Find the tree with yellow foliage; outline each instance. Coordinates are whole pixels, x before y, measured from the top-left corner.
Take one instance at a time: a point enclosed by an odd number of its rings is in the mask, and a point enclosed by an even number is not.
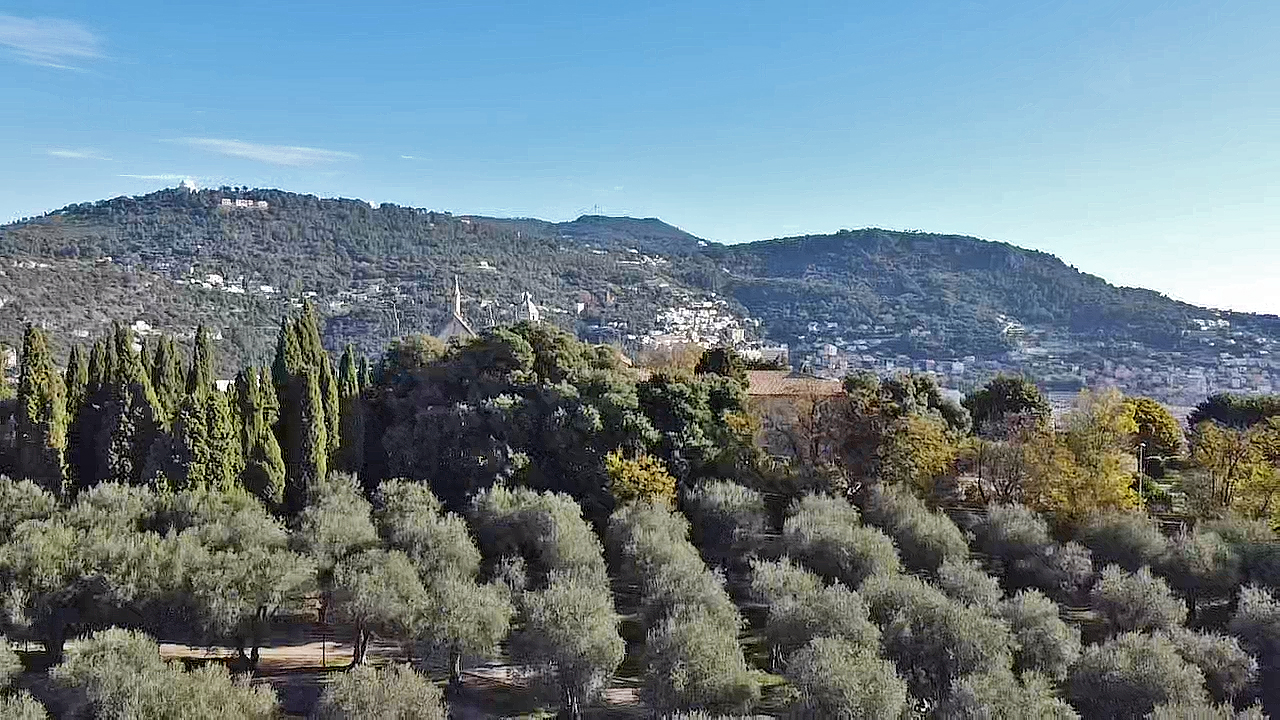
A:
[[[1026,442],[1028,473],[1024,501],[1033,508],[1054,513],[1061,522],[1075,523],[1093,511],[1136,507],[1138,498],[1130,486],[1133,480],[1133,461],[1129,454],[1133,436],[1138,430],[1131,407],[1117,390],[1098,392],[1082,391],[1073,410],[1064,417],[1059,431],[1034,434]]]
[[[606,470],[609,478],[609,489],[616,503],[622,505],[636,501],[641,501],[657,504],[673,505],[675,497],[676,481],[661,460],[652,456],[643,454],[633,458],[628,458],[619,450],[614,450],[605,457]]]
[[[949,435],[946,423],[936,416],[916,414],[908,414],[893,421],[881,443],[879,460],[881,478],[884,482],[909,486],[917,493],[925,497],[932,495],[937,479],[949,474],[954,466],[958,451],[958,446]]]
[[[1201,422],[1195,429],[1191,443],[1191,459],[1206,475],[1208,487],[1204,489],[1209,511],[1232,509],[1248,517],[1268,518],[1280,513],[1280,503],[1275,500],[1280,491],[1280,418],[1273,418],[1245,429],[1226,427],[1212,421]]]

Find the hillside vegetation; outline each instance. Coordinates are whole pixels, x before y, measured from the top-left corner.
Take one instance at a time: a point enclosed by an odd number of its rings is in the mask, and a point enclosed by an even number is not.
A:
[[[481,327],[515,321],[525,292],[546,309],[546,319],[592,340],[627,343],[657,327],[659,311],[717,295],[734,314],[760,319],[759,334],[779,342],[804,343],[814,324],[835,323],[844,338],[879,337],[879,351],[921,357],[997,356],[1016,344],[1011,327],[1079,348],[1110,347],[1111,357],[1193,349],[1184,336],[1192,318],[1222,316],[1238,327],[1272,337],[1280,336],[1278,318],[1210,312],[1149,291],[1115,287],[1043,253],[967,237],[870,229],[725,246],[707,242],[658,220],[585,216],[569,223],[475,217],[345,199],[326,199],[280,191],[226,188],[195,192],[177,189],[78,205],[0,228],[0,255],[8,260],[1,282],[0,336],[15,341],[24,319],[44,323],[58,336],[101,332],[110,321],[141,321],[188,336],[198,321],[208,321],[234,337],[228,357],[250,361],[266,357],[279,313],[311,296],[326,319],[325,342],[333,350],[350,341],[371,353],[405,332],[433,330],[445,317],[454,275],[460,277],[468,320]],[[31,260],[49,265],[45,273],[9,271],[9,266]],[[86,303],[87,287],[120,300],[112,303]],[[266,207],[224,207],[226,200],[264,202]],[[221,277],[222,287],[204,288],[209,274]]]

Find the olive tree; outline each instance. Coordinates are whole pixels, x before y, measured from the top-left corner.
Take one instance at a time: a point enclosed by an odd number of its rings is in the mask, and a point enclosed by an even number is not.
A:
[[[880,485],[869,490],[862,504],[862,514],[867,523],[879,528],[891,537],[899,549],[903,563],[910,571],[933,572],[946,562],[959,562],[968,558],[969,550],[964,534],[947,515],[930,509],[910,491],[902,487]]]
[[[1163,704],[1158,706],[1150,713],[1145,716],[1146,720],[1184,720],[1191,718],[1198,720],[1267,720],[1268,716],[1263,711],[1261,707],[1257,705],[1238,711],[1229,704],[1205,704]]]
[[[753,559],[750,564],[752,573],[751,580],[751,593],[756,600],[767,605],[772,605],[802,594],[817,592],[823,587],[823,581],[818,575],[792,561],[786,557],[776,560],[767,560]]]
[[[786,676],[799,692],[797,716],[855,720],[861,718],[893,718],[903,715],[908,703],[907,684],[896,672],[893,664],[877,656],[874,651],[839,638],[815,637],[792,656],[787,665]]]
[[[608,544],[623,576],[639,588],[642,623],[646,629],[645,674],[645,696],[651,706],[662,712],[697,709],[733,712],[745,710],[759,695],[758,679],[747,666],[737,639],[742,622],[719,577],[710,572],[687,537],[690,524],[665,506],[636,502],[615,512],[609,523]]]
[[[693,528],[692,540],[708,560],[718,565],[727,565],[739,560],[754,550],[768,526],[768,514],[763,497],[759,492],[729,481],[719,480],[702,484],[685,494],[683,505]]]
[[[1061,682],[1081,652],[1080,629],[1061,620],[1058,605],[1036,589],[1022,590],[998,606],[997,613],[1009,624],[1014,636],[1014,669],[1020,672],[1035,671],[1055,682]]]
[[[901,572],[902,566],[898,553],[891,539],[879,530],[859,525],[859,511],[842,499],[823,495],[809,495],[795,502],[783,527],[783,545],[787,554],[829,580],[838,580],[854,590],[868,577],[879,574],[895,574]]]
[[[1170,630],[1181,626],[1186,621],[1187,611],[1185,605],[1173,594],[1164,580],[1152,575],[1149,568],[1144,567],[1133,573],[1127,572],[1114,564],[1105,568],[1091,595],[1092,608],[1099,614],[1109,633],[1115,634],[1136,631]]]
[[[70,716],[87,715],[104,720],[215,720],[222,718],[237,720],[269,720],[277,717],[279,711],[274,693],[267,687],[250,685],[232,678],[224,667],[214,664],[184,672],[178,664],[163,661],[155,640],[135,631],[108,629],[70,644],[64,662],[50,671],[51,677],[62,685],[80,690],[86,707]]]
[[[446,720],[448,714],[441,692],[432,681],[406,665],[397,664],[378,668],[362,666],[340,675],[325,690],[313,715],[316,720]]]
[[[935,716],[941,720],[1078,720],[1079,716],[1066,702],[1057,697],[1052,683],[1036,673],[1026,673],[1019,677],[1005,669],[969,675],[954,681],[950,693]]]
[[[879,645],[880,631],[870,620],[866,604],[858,594],[839,583],[826,587],[802,591],[797,594],[778,598],[769,608],[765,636],[776,657],[783,659],[815,637],[839,638],[857,647],[875,649]]]
[[[618,632],[619,619],[614,610],[611,595],[590,571],[552,571],[544,590],[524,592],[521,604],[523,621],[510,640],[513,659],[537,670],[548,680],[554,680],[559,688],[563,712],[575,719],[581,717],[582,707],[593,700],[623,660],[624,642]]]
[[[1010,667],[1014,638],[1005,623],[975,608],[953,601],[939,590],[914,577],[902,575],[879,575],[868,579],[859,592],[867,602],[871,617],[881,626],[883,650],[904,674],[914,697],[933,703],[940,702],[949,691],[953,681],[964,675]]]
[[[481,554],[470,534],[464,519],[453,513],[444,513],[442,505],[427,485],[406,480],[387,480],[378,487],[376,518],[379,529],[388,546],[401,550],[409,556],[424,578],[437,577],[448,574],[474,578],[480,572]]]
[[[1142,717],[1161,704],[1204,704],[1208,701],[1203,675],[1197,667],[1183,660],[1176,647],[1166,636],[1130,632],[1113,638],[1101,644],[1087,647],[1069,675],[1066,686],[1066,697],[1083,717],[1105,719]]]
[[[1031,509],[1018,505],[989,505],[983,521],[974,526],[977,547],[991,558],[1007,591],[1035,587],[1055,598],[1067,601],[1078,597],[1093,583],[1093,568],[1092,555],[1088,549],[1076,543],[1058,544],[1052,539],[1046,520]]]
[[[206,638],[234,638],[244,660],[255,666],[270,614],[276,609],[298,603],[307,588],[314,587],[315,567],[309,557],[290,551],[281,535],[278,545],[265,543],[240,547],[210,545],[199,526],[182,531],[175,539],[174,557],[185,565],[183,598],[200,632]],[[243,647],[247,639],[251,646],[249,657],[243,657]]]
[[[1094,514],[1087,518],[1080,529],[1078,539],[1091,550],[1096,563],[1102,565],[1114,564],[1133,572],[1145,566],[1156,566],[1163,560],[1169,545],[1167,540],[1145,513],[1133,512],[1111,512]]]
[[[1233,616],[1229,625],[1229,632],[1239,639],[1244,649],[1256,657],[1259,663],[1260,679],[1259,685],[1262,692],[1262,698],[1267,710],[1274,714],[1280,709],[1280,694],[1277,689],[1280,684],[1280,603],[1269,590],[1250,585],[1242,590]]]
[[[724,713],[745,712],[760,696],[759,680],[746,663],[735,633],[727,633],[721,622],[707,611],[696,605],[690,605],[671,614],[649,630],[645,640],[645,682],[642,695],[651,708],[666,713],[678,710],[701,710]]]
[[[1232,703],[1247,692],[1257,679],[1259,662],[1244,649],[1236,638],[1216,633],[1199,632],[1178,628],[1168,634],[1183,659],[1199,668],[1204,675],[1208,692],[1213,700],[1220,703]]]
[[[321,590],[320,621],[326,623],[334,589],[334,574],[337,565],[361,551],[377,547],[380,541],[370,516],[371,508],[354,476],[335,473],[309,487],[307,503],[298,516],[297,542],[316,562],[317,578]]]
[[[20,691],[11,695],[0,696],[0,716],[10,720],[46,720],[50,717],[46,709],[28,691]]]
[[[415,636],[449,652],[450,681],[455,687],[461,683],[463,655],[490,655],[507,635],[514,612],[509,589],[496,584],[482,585],[476,582],[482,557],[461,517],[444,511],[442,505],[426,485],[403,480],[390,480],[381,484],[378,490],[378,509],[376,514],[379,528],[389,546],[404,553],[414,565],[425,588],[424,602],[417,617]]]
[[[375,549],[361,552],[338,563],[334,571],[334,609],[340,618],[355,625],[352,666],[361,664],[364,660],[370,637],[376,635],[403,640],[412,638],[427,598],[426,589],[408,557],[400,551]]]
[[[26,520],[46,520],[52,517],[58,509],[58,500],[52,493],[29,480],[15,481],[6,476],[0,476],[0,537],[8,537],[18,524]]]
[[[1158,569],[1163,577],[1185,598],[1189,613],[1195,618],[1200,600],[1228,597],[1238,589],[1242,580],[1242,566],[1241,557],[1232,545],[1214,532],[1183,533],[1169,546],[1169,551]]]
[[[522,557],[533,588],[544,587],[551,572],[564,571],[590,575],[597,584],[607,585],[607,573],[599,539],[584,518],[579,504],[567,494],[535,491],[528,488],[509,489],[502,485],[494,485],[479,493],[473,499],[470,512],[472,523],[485,558],[495,565],[504,557]]]
[[[982,609],[992,609],[1001,599],[1002,591],[998,580],[987,573],[977,564],[967,560],[947,560],[937,570],[936,584],[943,592],[956,601]]]

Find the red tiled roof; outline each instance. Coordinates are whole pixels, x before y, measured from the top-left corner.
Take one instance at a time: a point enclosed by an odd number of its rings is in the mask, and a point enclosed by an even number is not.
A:
[[[748,370],[748,395],[754,397],[806,396],[813,395],[825,397],[843,394],[842,382],[803,375],[784,370]]]

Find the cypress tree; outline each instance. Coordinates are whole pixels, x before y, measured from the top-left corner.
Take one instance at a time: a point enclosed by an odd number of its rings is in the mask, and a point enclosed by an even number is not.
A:
[[[287,477],[284,498],[285,511],[295,515],[305,504],[308,490],[327,475],[327,441],[323,401],[320,394],[319,373],[313,368],[307,368],[298,380],[291,384],[287,403],[282,403],[281,423],[285,429],[286,442],[282,448]]]
[[[100,338],[93,345],[90,352],[88,371],[88,381],[86,394],[91,396],[101,390],[106,381],[107,374],[106,363],[106,342]]]
[[[83,417],[93,412],[87,401],[89,394],[89,375],[88,362],[82,347],[73,344],[64,375],[64,386],[66,390],[66,405],[67,433],[65,459],[65,475],[68,489],[78,488],[80,464],[76,459],[81,445],[79,438],[83,425]]]
[[[354,345],[348,343],[345,348],[339,364],[338,386],[340,399],[347,398],[357,395],[361,390]]]
[[[187,379],[186,391],[188,395],[199,395],[202,399],[205,394],[214,388],[215,375],[213,350],[210,337],[204,326],[200,325],[196,331],[191,365]]]
[[[104,340],[104,356],[102,382],[105,387],[117,383],[120,379],[120,366],[121,362],[119,342],[122,333],[128,333],[117,323],[113,323],[111,335]],[[130,342],[130,353],[132,351]]]
[[[62,379],[54,366],[45,332],[28,323],[24,335],[15,418],[16,474],[21,478],[28,479],[56,494],[62,494],[65,479],[66,423],[65,393]]]
[[[338,450],[340,443],[340,407],[338,381],[335,375],[332,360],[323,345],[319,327],[319,318],[312,303],[307,302],[296,325],[299,338],[299,343],[305,363],[318,369],[319,388],[323,405],[327,439],[327,452],[334,455]]]
[[[325,451],[331,455],[336,455],[341,444],[341,406],[337,379],[335,375],[333,362],[324,350],[318,359],[319,375],[319,385],[324,415],[327,443]]]
[[[271,379],[268,369],[264,367],[259,371],[258,386],[258,396],[262,411],[262,425],[268,429],[274,429],[279,421],[280,413],[280,406],[279,397],[274,390],[271,383]]]
[[[243,475],[243,482],[246,489],[272,508],[278,508],[283,500],[286,481],[286,470],[279,445],[273,432],[265,430],[259,434],[246,458],[246,464]]]
[[[147,337],[143,337],[140,341],[140,359],[144,368],[149,374],[153,365],[154,356],[157,350],[156,345],[163,342],[163,337],[158,337],[154,339]]]
[[[335,459],[337,466],[344,471],[357,472],[362,469],[364,434],[364,408],[354,347],[348,343],[342,355],[338,380],[340,421],[340,447]]]
[[[362,355],[359,359],[358,377],[360,382],[360,390],[362,393],[373,385],[373,379],[372,370],[367,358]]]
[[[259,371],[254,366],[240,370],[233,383],[234,395],[235,419],[238,426],[241,450],[243,457],[248,458],[258,440],[259,435],[269,427],[265,422]]]
[[[223,490],[228,490],[236,486],[244,466],[240,437],[233,420],[233,415],[227,393],[214,390],[206,395],[204,419],[206,423],[205,436],[209,454],[208,464],[205,469],[205,482],[207,487]]]
[[[77,416],[85,400],[88,390],[88,364],[83,351],[79,345],[73,345],[70,352],[64,378],[64,386],[66,390],[66,406],[68,419]]]
[[[272,366],[272,381],[282,406],[287,394],[291,379],[300,373],[305,363],[294,324],[285,319],[282,323],[278,336],[276,351]]]
[[[210,456],[206,434],[205,406],[195,396],[184,396],[182,402],[172,417],[169,432],[160,434],[149,450],[141,479],[156,488],[172,491],[177,491],[204,486]]]
[[[75,489],[79,490],[90,487],[97,482],[99,475],[97,463],[99,455],[97,445],[100,426],[107,392],[105,379],[107,375],[107,340],[99,339],[93,345],[90,352],[87,371],[87,379],[83,399],[76,410],[69,427],[67,460],[69,469],[68,473]]]
[[[326,423],[321,421],[325,408],[320,394],[319,379],[316,372],[309,371],[303,376],[301,411],[302,409],[303,426],[308,431],[303,435],[302,454],[305,462],[302,475],[310,485],[324,479],[327,475],[328,442],[326,432]]]
[[[105,400],[96,440],[97,479],[132,484],[141,482],[152,444],[158,436],[162,414],[139,355],[133,346],[132,332],[117,326],[112,343],[108,346],[107,363],[112,380],[104,386]]]
[[[149,370],[151,383],[161,407],[166,417],[172,419],[179,409],[185,391],[181,359],[175,339],[167,336],[160,339]]]

